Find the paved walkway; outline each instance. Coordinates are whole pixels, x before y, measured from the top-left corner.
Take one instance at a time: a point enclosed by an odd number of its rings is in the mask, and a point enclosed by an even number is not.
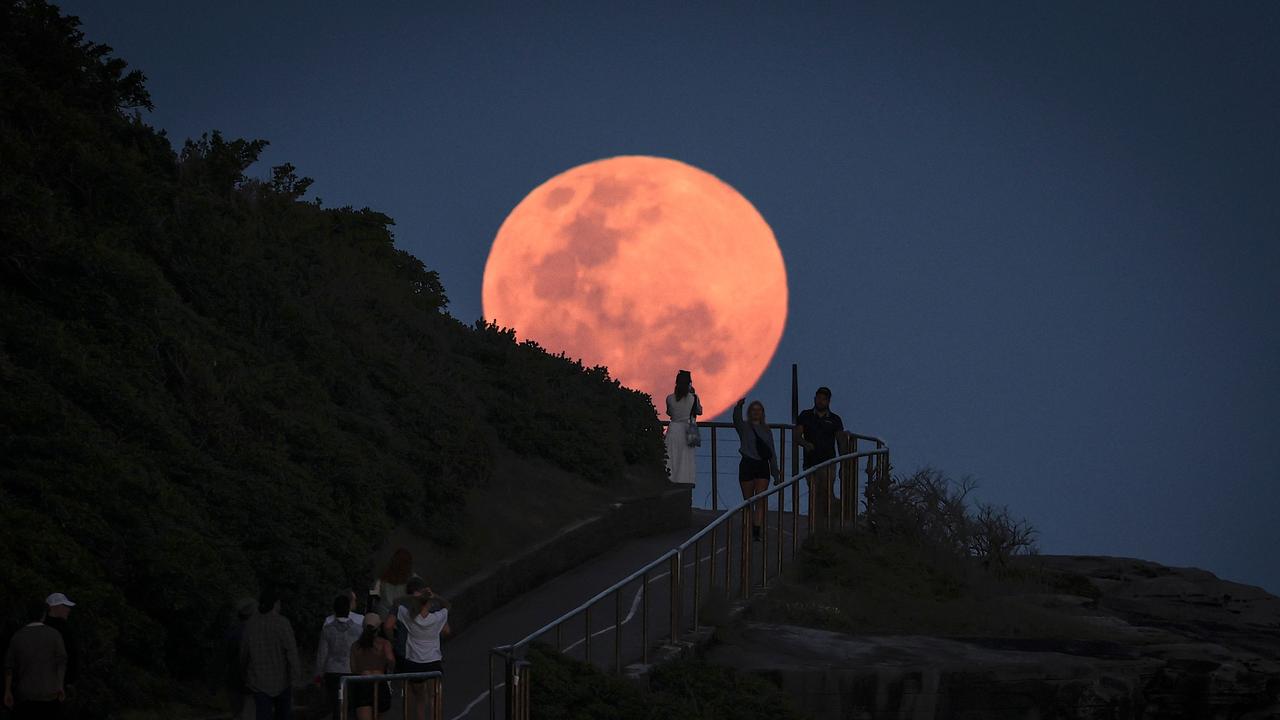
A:
[[[443,648],[446,670],[443,720],[483,720],[489,717],[489,675],[486,669],[493,647],[517,642],[687,539],[720,515],[709,511],[695,509],[690,527],[649,537],[631,540],[546,582],[475,621],[465,631],[447,640]],[[590,660],[605,670],[613,670],[619,654],[623,666],[640,660],[645,635],[651,648],[670,635],[669,566],[663,565],[649,577],[647,615],[640,579],[622,588],[613,600],[606,599],[594,606],[590,620]],[[713,596],[725,597],[724,578],[729,567],[737,578],[742,560],[737,540],[740,527],[736,516],[729,526],[734,540],[726,556],[725,530],[716,531],[714,548],[708,538],[700,542],[697,560],[688,552],[683,563],[682,628],[692,627],[693,607],[692,589],[696,570],[704,607]],[[777,571],[777,514],[770,512],[765,543],[752,543],[752,578],[755,585],[761,584],[761,555],[764,550],[767,573],[772,577]],[[566,654],[579,659],[587,659],[586,618],[580,615],[563,626],[558,643]],[[495,658],[492,667],[497,690],[496,717],[503,716],[502,662]],[[789,516],[783,520],[783,548],[785,557],[790,558],[791,520]],[[380,716],[389,720],[401,720],[398,697],[391,712]],[[542,640],[555,646],[556,633],[550,631]],[[805,532],[805,518],[800,519],[802,537]],[[617,619],[621,619],[622,632],[617,632]],[[737,596],[740,586],[729,589]]]

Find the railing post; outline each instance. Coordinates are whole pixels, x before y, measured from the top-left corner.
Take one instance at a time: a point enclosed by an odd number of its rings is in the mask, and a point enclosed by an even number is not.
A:
[[[777,551],[775,577],[781,577],[783,567],[784,521],[785,493],[782,488],[778,488],[776,492],[777,499],[776,538],[776,543]]]
[[[621,595],[621,586],[614,591],[615,607],[615,674],[621,674],[622,665],[621,656],[622,628]]]
[[[513,700],[513,705],[511,715],[512,720],[530,720],[530,693],[531,667],[529,662],[521,660],[514,662],[508,684],[511,689],[510,695]]]
[[[799,481],[793,482],[791,487],[792,493],[792,526],[791,549],[791,556],[794,561],[796,556],[798,547],[798,538],[799,532],[798,527],[800,498],[799,497]]]
[[[584,661],[589,664],[591,661],[590,649],[591,651],[591,608],[589,604],[584,610],[584,624],[585,628],[584,639]]]
[[[649,652],[648,633],[649,599],[649,577],[648,572],[642,573],[642,616],[641,620],[642,632],[642,663],[647,665]]]
[[[731,579],[732,575],[731,571],[732,565],[731,557],[732,539],[732,515],[725,525],[725,541],[724,545],[725,549],[724,577],[725,599],[727,602],[731,596]]]
[[[409,683],[407,680],[402,682],[402,713],[404,718],[411,718],[411,713],[410,708],[411,704],[410,699],[410,694]],[[378,715],[377,708],[377,699],[376,695],[377,685],[375,682],[375,710],[374,715],[376,720]]]
[[[718,512],[718,460],[717,437],[717,428],[713,426],[711,429],[711,441],[710,445],[711,451],[711,508],[714,512]]]
[[[430,709],[430,716],[431,720],[443,720],[443,696],[441,678],[429,678],[426,682],[425,688],[428,695],[428,702]],[[345,713],[342,717],[346,717]]]
[[[348,705],[349,701],[347,691],[347,683],[344,679],[340,679],[339,686],[339,702],[340,718],[348,718]]]
[[[515,656],[508,652],[504,665],[504,680],[505,684],[504,695],[506,701],[504,717],[508,720],[513,720],[516,712],[515,703],[515,695],[516,691],[515,682]],[[410,717],[406,704],[405,713],[405,718]]]
[[[699,625],[699,618],[701,594],[700,553],[700,539],[694,542],[693,548],[695,557],[693,568],[693,629],[696,631]]]
[[[752,504],[748,503],[743,509],[742,531],[740,535],[741,539],[741,558],[740,562],[741,580],[741,597],[744,601],[749,597],[751,568],[751,546],[752,542],[750,529],[753,519]]]
[[[681,553],[677,552],[671,559],[671,567],[669,572],[670,582],[670,638],[672,645],[678,644],[679,640],[680,626],[679,628],[681,599],[680,589]]]

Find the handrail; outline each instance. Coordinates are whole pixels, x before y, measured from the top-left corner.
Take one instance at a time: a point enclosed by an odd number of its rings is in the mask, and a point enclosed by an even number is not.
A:
[[[440,690],[443,674],[440,670],[421,672],[359,675],[344,675],[339,678],[339,689],[338,693],[340,717],[345,718],[349,716],[349,698],[347,690],[348,684],[402,680],[406,682],[418,680],[432,680],[436,682],[429,683],[428,698],[431,709],[429,716],[435,720],[441,720],[443,712],[442,699]],[[375,683],[373,697],[373,716],[375,720],[379,717],[378,687]],[[405,718],[410,717],[409,709],[410,701],[409,692],[405,691],[402,711]]]
[[[888,446],[878,449],[842,455],[809,468],[783,482],[778,483],[756,495],[742,501],[737,505],[724,511],[720,516],[694,535],[679,545],[665,552],[658,558],[597,594],[590,599],[552,621],[515,643],[498,647],[493,649],[512,650],[519,649],[538,637],[552,630],[620,589],[685,550],[735,514],[772,494],[787,488],[816,471],[840,462],[873,456],[888,455]]]
[[[774,578],[782,571],[787,491],[791,494],[791,556],[794,561],[800,536],[800,479],[812,480],[809,489],[808,534],[856,520],[856,497],[858,460],[867,459],[868,503],[872,500],[872,484],[887,483],[890,470],[890,447],[879,437],[847,432],[851,451],[795,473],[797,455],[792,455],[791,476],[728,508],[690,537],[515,643],[489,648],[489,717],[495,717],[495,690],[493,671],[494,655],[506,665],[507,719],[526,720],[529,715],[529,665],[515,654],[544,634],[555,633],[557,652],[562,650],[562,630],[580,615],[584,625],[581,641],[571,643],[568,649],[581,643],[585,660],[591,662],[591,637],[613,629],[613,670],[622,673],[622,627],[632,616],[622,619],[622,590],[639,578],[640,584],[631,612],[635,614],[637,602],[644,601],[640,622],[640,662],[649,662],[649,576],[669,561],[669,637],[674,644],[683,632],[685,599],[684,554],[692,548],[692,626],[698,628],[703,560],[700,543],[710,536],[710,555],[707,561],[709,587],[715,587],[717,556],[723,551],[723,592],[728,598],[732,581],[732,519],[741,514],[738,581],[744,601],[756,585],[753,541],[761,541],[763,561],[759,568],[760,585],[768,585],[771,551],[776,559]],[[590,611],[613,595],[614,625],[594,633]],[[717,428],[736,428],[725,421],[700,421],[699,427],[712,428],[713,486]],[[783,430],[778,461],[782,466],[788,428],[795,435],[796,424],[769,423],[769,430]],[[833,519],[835,474],[825,472],[842,465],[840,508]],[[777,494],[777,530],[768,530],[769,499]],[[858,451],[858,441],[874,442],[872,450]],[[723,550],[717,550],[717,532],[724,527]],[[748,532],[748,522],[760,531],[757,538]]]
[[[541,635],[550,631],[557,625],[567,621],[614,592],[641,577],[646,573],[655,569],[660,564],[669,560],[678,553],[678,549],[674,548],[665,552],[658,558],[597,594],[585,602],[517,642],[501,648],[512,650],[522,647]]]
[[[735,513],[789,487],[793,484],[816,471],[838,463],[872,456],[887,455],[889,451],[887,446],[872,450],[841,455],[813,466],[794,476],[785,481],[776,483],[772,486],[752,497],[744,500],[738,505],[725,511],[722,515],[679,545],[673,551],[683,551],[709,533],[721,523],[727,520]]]

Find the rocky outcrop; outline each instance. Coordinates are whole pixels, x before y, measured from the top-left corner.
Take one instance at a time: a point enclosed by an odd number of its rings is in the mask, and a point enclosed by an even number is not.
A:
[[[1280,718],[1280,600],[1258,588],[1224,581],[1203,570],[1166,567],[1145,561],[1117,558],[1048,556],[1036,560],[1071,593],[1024,595],[1019,601],[1052,609],[1100,629],[1089,639],[954,638],[907,636],[858,636],[792,626],[751,623],[725,634],[724,641],[708,650],[709,660],[770,676],[796,696],[803,708],[818,718],[940,720],[946,718],[1144,718]]]

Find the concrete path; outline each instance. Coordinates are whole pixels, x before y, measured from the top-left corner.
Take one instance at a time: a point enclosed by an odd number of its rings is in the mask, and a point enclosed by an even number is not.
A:
[[[652,537],[633,540],[559,576],[484,617],[445,645],[446,685],[444,720],[480,720],[489,716],[489,676],[487,668],[491,648],[516,642],[572,609],[685,540],[719,516],[708,511],[695,511],[690,528]],[[651,649],[670,637],[670,563],[664,563],[649,576],[647,602],[639,578],[621,589],[614,598],[601,601],[591,610],[589,660],[606,670],[614,670],[620,656],[622,667],[640,660],[646,635]],[[687,552],[682,569],[682,629],[693,627],[693,589],[695,566],[704,607],[714,596],[725,597],[724,581],[727,561],[735,578],[740,576],[739,524],[736,517],[729,525],[734,540],[726,557],[724,529],[715,532],[715,547],[708,538],[699,543],[698,561]],[[559,639],[553,630],[540,639],[577,659],[588,659],[588,643],[584,641],[588,619],[582,613],[562,626]],[[777,572],[777,513],[770,513],[766,533],[769,577]],[[493,658],[493,674],[497,689],[496,716],[502,717],[502,660]],[[766,545],[752,542],[753,584],[761,584],[761,554]],[[788,515],[783,522],[783,556],[790,558],[791,519]],[[800,533],[805,534],[805,518],[800,518]],[[731,593],[740,595],[740,586],[737,582]],[[619,618],[623,631],[617,632]]]
[[[463,632],[447,640],[443,648],[445,671],[443,720],[483,720],[490,716],[490,648],[517,642],[673,548],[720,516],[716,513],[695,509],[689,528],[630,541],[556,577],[477,620]],[[590,619],[581,614],[565,623],[559,634],[548,632],[541,640],[578,659],[588,659],[588,642],[583,640],[590,623],[589,661],[608,671],[640,661],[645,644],[654,649],[670,638],[670,563],[664,563],[649,575],[647,601],[639,578],[593,607]],[[727,525],[732,541],[726,551],[726,531],[721,529],[699,543],[697,554],[687,552],[682,562],[681,630],[692,629],[694,614],[693,589],[696,571],[702,607],[741,593],[740,517],[735,516]],[[771,578],[777,573],[778,513],[769,512],[764,542],[751,542],[752,587],[762,586],[762,568]],[[492,660],[493,681],[496,688],[495,717],[502,717],[504,706],[503,662],[495,656]],[[792,519],[789,514],[781,521],[784,564],[791,558]],[[391,712],[380,716],[389,720],[401,720],[400,697],[396,698]],[[799,537],[807,535],[806,518],[800,517]],[[727,573],[736,580],[726,592],[724,580]]]

